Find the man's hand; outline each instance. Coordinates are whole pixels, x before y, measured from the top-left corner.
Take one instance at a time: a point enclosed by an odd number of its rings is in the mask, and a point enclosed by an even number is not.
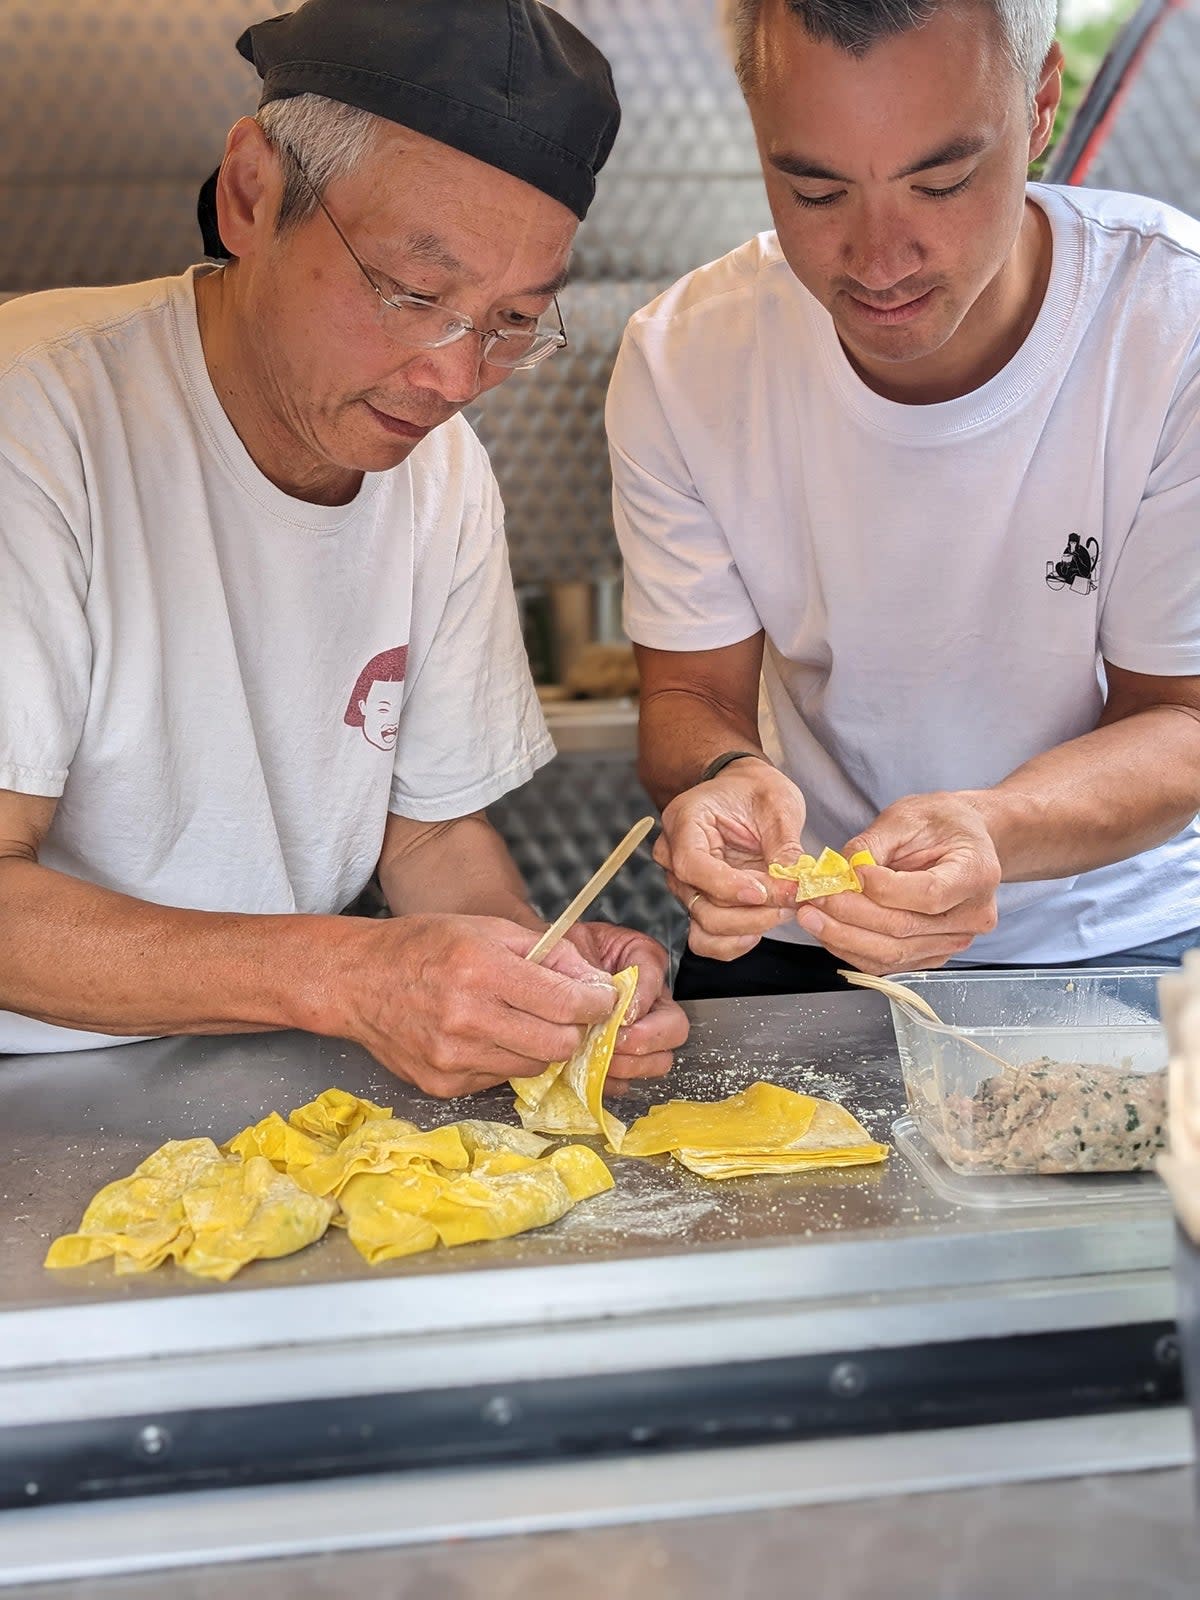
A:
[[[978,810],[965,798],[950,792],[907,797],[884,810],[866,830],[846,844],[843,854],[869,849],[879,866],[858,868],[863,894],[838,894],[799,907],[796,921],[846,964],[875,975],[938,967],[967,948],[976,936],[997,926],[996,893],[1002,874],[993,840]]]
[[[805,807],[802,793],[788,777],[764,760],[745,758],[727,766],[717,777],[680,793],[666,808],[654,856],[666,872],[669,886],[690,913],[689,946],[697,954],[728,961],[749,952],[764,934],[793,918],[794,887],[768,876],[768,865],[791,863],[801,854]]]
[[[609,1075],[613,1080],[664,1076],[671,1068],[673,1051],[686,1041],[689,1019],[665,988],[668,960],[667,953],[658,942],[632,929],[599,922],[578,924],[565,935],[591,966],[612,974],[636,963],[639,970],[638,985],[624,1026],[619,1033]]]
[[[614,986],[565,939],[537,966],[524,960],[539,934],[499,918],[436,914],[405,917],[364,925],[332,983],[339,993],[340,1026],[320,1028],[360,1042],[391,1072],[437,1098],[451,1098],[492,1087],[513,1077],[537,1075],[550,1062],[570,1058],[589,1026],[608,1016],[615,1002]]]

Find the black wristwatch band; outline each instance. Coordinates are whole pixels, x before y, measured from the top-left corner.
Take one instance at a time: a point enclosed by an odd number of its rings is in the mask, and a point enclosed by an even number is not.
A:
[[[742,759],[754,759],[770,763],[768,758],[762,751],[738,750],[724,753],[708,764],[699,776],[697,782],[702,783],[715,777],[727,766],[731,763]]]

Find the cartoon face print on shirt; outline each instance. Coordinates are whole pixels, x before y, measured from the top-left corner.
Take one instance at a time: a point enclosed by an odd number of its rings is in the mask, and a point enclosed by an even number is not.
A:
[[[379,749],[390,751],[395,747],[407,659],[407,645],[377,653],[359,673],[343,719],[348,726],[360,728],[366,741]]]

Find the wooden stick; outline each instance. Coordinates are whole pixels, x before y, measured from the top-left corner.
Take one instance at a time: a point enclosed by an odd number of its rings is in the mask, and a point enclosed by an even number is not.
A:
[[[654,827],[654,818],[647,816],[637,822],[559,916],[543,934],[529,953],[526,959],[537,965],[574,924]]]

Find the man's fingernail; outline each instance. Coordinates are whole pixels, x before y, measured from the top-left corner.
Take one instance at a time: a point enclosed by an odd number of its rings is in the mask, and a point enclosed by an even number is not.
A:
[[[826,920],[823,915],[810,907],[801,910],[796,913],[796,919],[799,925],[812,934],[817,935],[821,932]]]
[[[762,905],[768,898],[768,892],[765,886],[761,884],[755,883],[746,885],[739,890],[737,897],[738,903],[749,905]]]

